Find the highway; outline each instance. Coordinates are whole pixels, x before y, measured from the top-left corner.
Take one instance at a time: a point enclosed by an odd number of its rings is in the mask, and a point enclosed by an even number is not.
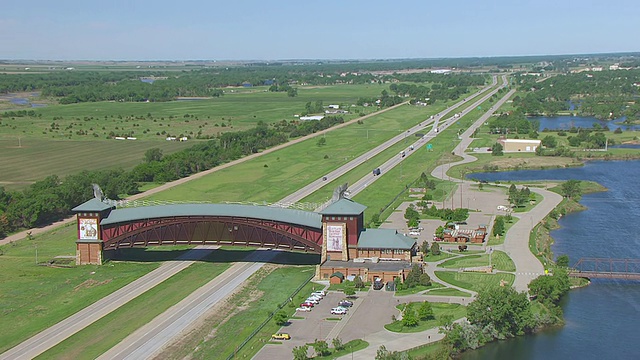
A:
[[[431,130],[425,142],[435,137],[438,134],[434,131],[438,126],[440,119],[464,104],[471,99],[473,95],[462,100],[438,114],[433,116],[433,119],[427,119],[419,124],[403,132],[361,155],[344,165],[326,175],[327,181],[320,178],[288,196],[282,199],[278,202],[281,206],[286,207],[303,199],[324,186],[329,182],[347,173],[383,151],[401,141],[409,139],[419,132],[423,132],[431,125]],[[399,162],[395,162],[396,156],[379,167],[384,175],[384,171],[389,169]],[[487,91],[497,84],[497,77],[493,76],[492,84],[480,90],[477,94]],[[352,195],[354,195],[365,187],[355,187],[351,186],[349,190]],[[479,103],[483,102],[495,93],[497,88],[480,99]],[[355,184],[362,182],[366,183],[370,178],[374,178],[371,173],[371,176],[365,177]],[[445,120],[446,127],[454,122],[454,117]],[[462,112],[466,113],[475,107],[473,106]],[[409,145],[405,150],[408,156]],[[413,142],[414,146],[421,141]]]
[[[205,313],[220,301],[232,294],[234,290],[258,270],[266,263],[276,257],[278,252],[269,250],[255,250],[242,262],[236,263],[227,270],[166,311],[126,338],[117,345],[98,358],[102,360],[128,360],[149,359],[155,356],[168,344],[177,338]]]

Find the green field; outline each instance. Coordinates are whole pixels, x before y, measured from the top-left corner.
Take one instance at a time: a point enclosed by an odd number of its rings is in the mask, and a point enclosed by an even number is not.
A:
[[[40,355],[38,359],[94,359],[116,345],[130,334],[152,320],[224,271],[231,265],[227,262],[223,263],[216,262],[215,251],[211,256],[191,266],[168,279],[160,286],[155,287],[129,302],[124,306],[109,314]]]
[[[464,292],[454,288],[448,288],[444,287],[446,288],[440,288],[432,290],[424,294],[427,295],[432,295],[449,296],[470,297],[471,297],[471,293]]]
[[[407,333],[420,332],[428,329],[435,328],[441,325],[439,319],[446,315],[451,315],[454,320],[466,316],[466,307],[459,304],[437,303],[431,303],[434,315],[434,318],[426,321],[420,321],[418,325],[413,327],[408,327],[403,325],[402,321],[395,321],[389,324],[385,325],[385,329],[394,332]],[[414,303],[414,307],[419,307],[421,303]]]
[[[489,254],[485,254],[481,255],[470,255],[446,261],[439,265],[444,268],[467,268],[489,266]],[[507,254],[501,251],[494,251],[491,257],[491,263],[495,269],[502,271],[516,271],[515,265],[511,259],[509,258]]]
[[[57,229],[42,236],[35,236],[33,240],[24,240],[9,244],[0,247],[0,274],[0,323],[8,324],[0,334],[0,353],[6,350],[38,332],[60,321],[158,267],[159,263],[152,262],[140,263],[111,263],[106,266],[88,266],[65,268],[58,268],[35,265],[36,246],[39,263],[44,263],[60,255],[75,255],[75,247],[76,229],[74,223]]]
[[[106,139],[112,131],[119,136],[126,134],[143,139],[165,140],[168,135],[195,137],[199,132],[203,136],[214,136],[222,132],[244,130],[255,127],[258,122],[273,123],[283,120],[290,121],[298,120],[294,115],[304,112],[306,103],[320,101],[325,105],[337,104],[350,112],[342,116],[346,119],[352,119],[362,113],[369,113],[375,111],[376,107],[353,106],[360,97],[378,97],[383,89],[388,89],[387,85],[369,84],[367,85],[344,85],[309,87],[300,87],[296,97],[289,97],[284,93],[267,92],[267,87],[252,88],[251,91],[227,89],[224,96],[219,98],[183,101],[159,102],[103,102],[56,105],[33,109],[29,106],[23,109],[36,111],[36,117],[11,117],[0,115],[0,128],[4,136],[56,139]]]
[[[505,280],[506,286],[511,286],[515,280],[515,275],[507,273],[490,274],[478,273],[464,273],[448,271],[435,271],[436,275],[440,280],[458,287],[478,292],[479,291],[486,287],[495,286],[499,286],[501,280]]]
[[[102,170],[118,168],[130,169],[141,163],[147,150],[153,148],[160,148],[166,155],[192,146],[194,142],[157,141],[141,140],[134,141],[102,140],[85,141],[38,139],[21,137],[19,147],[17,138],[11,139],[0,136],[0,167],[2,171],[0,175],[0,185],[8,189],[16,189],[23,188],[35,181],[41,180],[50,175],[57,175],[61,177],[71,174],[79,173],[84,170]]]

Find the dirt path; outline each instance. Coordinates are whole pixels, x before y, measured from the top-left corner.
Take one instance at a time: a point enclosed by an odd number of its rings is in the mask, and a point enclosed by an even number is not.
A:
[[[273,152],[332,131],[369,118],[407,104],[407,101],[403,103],[366,115],[318,132],[301,137],[265,150],[218,166],[211,169],[194,174],[190,176],[167,183],[141,193],[128,197],[127,200],[137,200],[163,191],[210,174],[244,162]],[[26,238],[31,234],[31,236],[38,235],[75,221],[75,215],[49,225],[26,230],[10,235],[3,239],[0,239],[0,245],[3,245]]]

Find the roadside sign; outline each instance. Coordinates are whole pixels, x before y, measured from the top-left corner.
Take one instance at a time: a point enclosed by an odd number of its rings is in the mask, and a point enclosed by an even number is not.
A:
[[[481,110],[482,109],[481,106],[478,106],[478,109]]]
[[[432,150],[433,147],[432,144],[427,144],[426,147],[427,150]]]

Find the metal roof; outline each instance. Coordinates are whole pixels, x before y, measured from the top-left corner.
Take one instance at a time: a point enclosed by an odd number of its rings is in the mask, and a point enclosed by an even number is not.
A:
[[[327,215],[358,215],[362,214],[367,207],[361,204],[355,202],[349,199],[343,198],[331,204],[321,211],[320,210],[320,214]]]
[[[393,229],[366,229],[360,233],[358,244],[358,248],[385,249],[397,249],[410,250],[416,243],[415,239],[398,233]]]
[[[232,204],[176,204],[172,205],[153,206],[145,207],[123,208],[111,211],[108,217],[101,220],[101,225],[107,225],[122,222],[128,222],[146,219],[183,216],[218,216],[243,217],[263,219],[304,226],[318,229],[322,229],[321,215],[317,213],[299,210],[274,207]]]
[[[108,209],[114,208],[114,206],[105,203],[96,198],[92,198],[84,203],[72,209],[72,211],[77,212],[101,212]]]

